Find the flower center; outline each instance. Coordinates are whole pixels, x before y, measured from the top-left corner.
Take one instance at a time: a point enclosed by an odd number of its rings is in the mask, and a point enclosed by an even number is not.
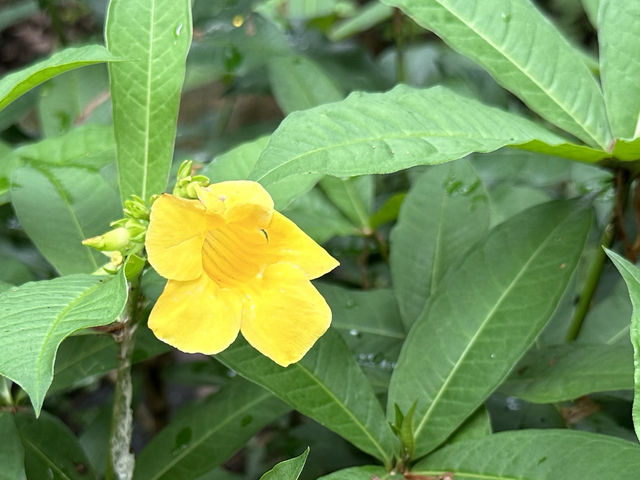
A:
[[[267,261],[267,254],[268,240],[263,231],[244,228],[233,224],[226,224],[215,229],[209,230],[206,235],[202,251],[203,267],[208,276],[221,287],[237,287],[245,285],[262,272]]]

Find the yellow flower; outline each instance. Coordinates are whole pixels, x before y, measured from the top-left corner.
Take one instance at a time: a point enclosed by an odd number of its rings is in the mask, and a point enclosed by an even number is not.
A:
[[[150,264],[169,281],[149,316],[149,326],[159,339],[185,352],[213,354],[222,351],[234,341],[240,331],[251,345],[280,365],[285,366],[300,360],[330,325],[331,312],[324,299],[309,281],[334,269],[339,263],[287,218],[275,210],[271,197],[258,183],[249,181],[229,181],[198,188],[198,200],[190,200],[164,194],[155,201],[151,210],[149,227],[146,238],[146,247]]]

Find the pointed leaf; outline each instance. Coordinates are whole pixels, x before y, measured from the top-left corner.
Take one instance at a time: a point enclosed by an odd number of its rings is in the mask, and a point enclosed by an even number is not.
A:
[[[134,480],[145,480],[158,479],[167,480],[188,480],[195,479],[226,461],[236,451],[243,447],[250,438],[270,423],[288,411],[288,407],[270,393],[258,386],[239,378],[231,381],[218,392],[207,397],[204,401],[184,407],[168,426],[152,439],[137,458],[134,476]]]
[[[488,232],[490,212],[487,192],[479,176],[467,160],[461,160],[454,163],[429,169],[415,182],[404,201],[396,224],[391,234],[391,269],[393,285],[404,323],[408,329],[419,316],[427,300],[437,289],[449,267],[458,262],[473,245]]]
[[[592,221],[591,211],[575,201],[547,203],[521,213],[495,228],[445,280],[409,333],[392,378],[389,394],[389,406],[397,402],[404,410],[418,399],[416,414],[416,456],[426,454],[445,440],[488,396],[501,382],[551,317],[576,266]]]
[[[284,369],[260,354],[245,342],[237,341],[232,347],[215,357],[244,377],[272,392],[297,410],[337,433],[362,450],[390,465],[392,456],[397,446],[395,438],[384,416],[380,405],[363,373],[358,366],[338,333],[330,329],[301,361]]]
[[[602,84],[612,131],[615,138],[634,138],[640,136],[640,84],[637,80],[640,76],[640,59],[637,54],[640,49],[640,3],[635,0],[603,0],[600,5],[598,21],[598,35]]]
[[[120,209],[116,192],[99,173],[75,167],[51,167],[43,163],[32,162],[27,166],[21,167],[13,171],[11,195],[14,208],[21,225],[46,259],[53,265],[60,274],[87,273],[94,272],[108,260],[100,253],[81,244],[82,240],[104,232],[108,228],[108,224],[120,216]]]
[[[624,280],[627,286],[633,307],[633,311],[631,319],[630,336],[634,351],[634,387],[633,420],[636,434],[640,439],[640,269],[613,251],[607,249],[607,254],[618,269]]]
[[[308,447],[302,454],[296,457],[279,463],[270,470],[260,477],[260,480],[297,480],[305,464],[309,451]]]
[[[0,373],[17,383],[29,394],[36,413],[39,413],[46,393],[52,381],[55,357],[59,345],[65,337],[80,329],[108,324],[116,319],[123,309],[127,296],[126,281],[122,273],[113,278],[85,275],[73,275],[40,282],[30,282],[0,293]]]
[[[540,350],[533,350],[523,358],[507,381],[501,388],[502,392],[533,403],[553,403],[575,399],[592,393],[633,388],[633,354],[630,346],[624,345],[617,346],[601,345],[568,344],[546,347]]]
[[[69,48],[55,53],[50,57],[31,66],[5,76],[0,81],[0,110],[34,87],[59,74],[77,68],[88,65],[116,60],[116,58],[103,47],[98,45],[90,45],[82,47]]]
[[[190,0],[150,0],[142,2],[126,0],[112,0],[109,5],[105,29],[106,43],[111,53],[127,58],[126,62],[111,64],[109,69],[115,133],[117,148],[120,191],[123,202],[133,193],[147,200],[151,195],[163,192],[166,187],[172,158],[181,88],[184,80],[186,55],[191,43],[192,32]]]
[[[250,176],[267,186],[290,175],[315,173],[346,177],[370,173],[389,173],[417,165],[442,163],[463,157],[472,152],[490,152],[507,145],[528,147],[532,143],[538,146],[542,143],[559,147],[558,155],[565,154],[580,146],[567,147],[567,141],[526,119],[457,94],[443,87],[420,90],[401,85],[386,93],[353,93],[343,101],[289,114],[271,138]]]
[[[589,144],[606,149],[611,142],[603,96],[597,83],[581,55],[537,9],[531,1],[491,0],[473,1],[471,6],[467,0],[384,0],[384,3],[399,7],[419,24],[435,33],[453,48],[483,66],[498,82],[518,96],[533,110],[543,117]]]
[[[521,430],[523,431],[505,432],[476,440],[456,443],[439,450],[416,464],[411,471],[413,475],[436,476],[449,472],[457,480],[475,480],[479,479],[504,480],[548,480],[555,478],[566,480],[604,479],[632,480],[637,478],[637,473],[640,469],[640,449],[637,444],[603,435],[569,430]]]

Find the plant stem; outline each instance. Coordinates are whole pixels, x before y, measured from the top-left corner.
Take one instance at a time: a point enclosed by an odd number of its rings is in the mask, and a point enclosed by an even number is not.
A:
[[[615,227],[610,223],[605,228],[601,238],[600,245],[596,253],[596,257],[593,262],[590,268],[585,286],[581,293],[572,321],[567,332],[566,341],[572,341],[576,339],[579,333],[585,318],[588,312],[597,286],[604,267],[605,261],[607,257],[603,247],[610,247],[614,237]]]
[[[137,327],[136,319],[139,307],[139,278],[131,280],[128,300],[121,318],[122,328],[114,336],[119,348],[117,373],[114,392],[113,405],[109,443],[108,460],[105,475],[105,480],[131,480],[134,468],[134,457],[130,452],[133,418],[131,406],[132,394],[131,369],[131,358],[134,347],[134,334]]]

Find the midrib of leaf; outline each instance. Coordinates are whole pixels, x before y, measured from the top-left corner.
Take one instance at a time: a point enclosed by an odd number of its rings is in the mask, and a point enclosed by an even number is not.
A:
[[[621,330],[610,338],[604,342],[608,345],[612,345],[614,344],[630,331],[630,325],[627,325]]]
[[[71,218],[73,224],[81,239],[86,239],[88,236],[83,230],[71,205],[71,200],[68,193],[57,179],[42,163],[38,162],[37,164],[29,163],[33,168],[43,174],[51,183],[57,191]],[[84,251],[95,270],[99,269],[95,259],[86,247]]]
[[[146,93],[145,118],[145,128],[144,149],[143,166],[142,189],[141,198],[146,199],[147,181],[147,175],[149,156],[149,143],[150,121],[151,89],[152,77],[151,73],[152,67],[153,41],[155,11],[156,1],[152,0],[151,3],[149,34],[149,45],[147,59],[147,70]]]
[[[198,447],[219,430],[242,414],[263,401],[273,395],[269,392],[265,391],[264,393],[253,400],[242,405],[241,408],[221,422],[217,423],[212,429],[189,447],[181,451],[170,463],[166,464],[164,468],[154,476],[153,476],[151,480],[155,480],[159,479],[182,458]]]
[[[422,418],[415,431],[415,437],[418,437],[437,404],[473,346],[474,346],[477,339],[483,332],[486,326],[505,299],[528,269],[531,264],[545,247],[549,241],[553,236],[554,232],[561,227],[572,212],[570,212],[565,217],[546,237],[543,242],[539,245],[523,266],[503,293],[501,294],[496,303],[491,309],[481,323],[480,326],[467,345],[440,389]]]
[[[583,129],[596,144],[604,148],[608,147],[600,143],[590,129],[575,117],[565,104],[552,95],[552,91],[548,89],[529,74],[525,67],[518,63],[497,45],[481,33],[474,24],[464,18],[450,7],[445,5],[439,0],[434,0],[444,9],[448,11],[462,23],[499,53],[505,57],[510,62],[519,70],[550,99],[557,105],[573,120]]]
[[[22,442],[27,445],[39,456],[48,464],[51,469],[56,471],[62,478],[64,480],[72,480],[71,477],[67,476],[64,471],[61,470],[38,446],[34,444],[29,440],[25,438],[21,435]]]
[[[432,138],[466,138],[470,140],[476,141],[480,138],[471,134],[457,132],[453,132],[446,134],[441,131],[436,132],[426,131],[422,131],[409,134],[394,134],[371,137],[359,137],[354,140],[332,145],[315,148],[293,157],[279,164],[262,174],[257,180],[260,181],[278,169],[316,153],[361,144],[365,144],[374,141],[381,141],[386,143],[387,140],[419,138],[430,145],[433,146],[425,137]],[[505,138],[492,138],[481,136],[480,139],[489,142],[497,142],[504,145],[513,146],[510,143],[505,141]],[[522,142],[522,145],[531,141],[531,140]],[[481,153],[485,150],[477,150]],[[436,149],[439,153],[441,151]]]
[[[61,320],[68,312],[72,308],[81,300],[89,294],[96,290],[103,283],[99,283],[90,287],[68,304],[56,317],[54,321],[48,330],[40,348],[37,360],[37,370],[38,374],[36,378],[36,390],[38,397],[38,402],[40,399],[41,366],[45,348],[51,336]]]
[[[335,396],[308,368],[297,362],[296,366],[317,384],[348,416],[365,434],[366,436],[380,453],[384,464],[386,465],[390,464],[390,458],[380,444],[376,438],[374,438],[362,422],[356,417],[353,414],[340,399]]]

